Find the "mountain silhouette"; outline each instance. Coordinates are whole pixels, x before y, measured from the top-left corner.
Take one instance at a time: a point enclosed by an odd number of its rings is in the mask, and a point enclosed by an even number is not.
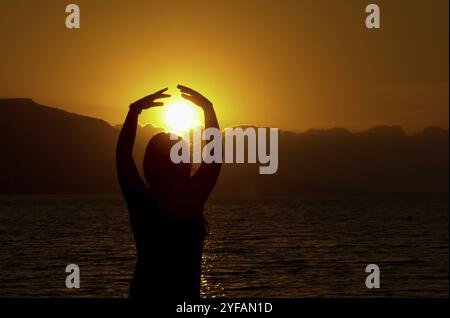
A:
[[[378,126],[359,133],[351,133],[344,129],[312,129],[303,133],[281,132],[279,138],[279,167],[276,175],[258,175],[256,166],[224,164],[216,191],[230,195],[238,195],[242,193],[252,196],[265,196],[273,194],[284,195],[297,195],[307,193],[340,192],[357,193],[448,192],[449,169],[448,160],[448,131],[438,128],[427,128],[422,133],[406,135],[400,126]]]
[[[102,120],[74,114],[57,109],[37,104],[30,99],[0,99],[0,143],[2,151],[0,155],[1,176],[0,193],[109,193],[118,191],[114,162],[115,144],[118,137],[118,131]]]
[[[448,192],[448,131],[437,127],[431,127],[418,134],[406,135],[400,126],[378,126],[362,132],[352,133],[345,128],[311,129],[303,133],[281,131],[279,137],[279,167],[276,175],[259,175],[257,164],[225,164],[213,195],[219,196],[246,197],[295,195],[323,192],[377,193],[386,192]],[[35,103],[30,99],[0,99],[0,144],[1,148],[0,159],[2,182],[0,186],[0,194],[26,193],[119,193],[115,169],[115,151],[120,125],[114,127],[102,120],[75,114]],[[135,158],[137,165],[141,169],[143,155],[148,139],[161,129],[149,125],[139,128],[135,148]]]

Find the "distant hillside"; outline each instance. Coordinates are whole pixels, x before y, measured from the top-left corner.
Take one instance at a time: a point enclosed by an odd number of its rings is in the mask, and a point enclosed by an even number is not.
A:
[[[103,193],[116,192],[118,189],[116,180],[114,159],[115,145],[118,135],[118,131],[102,120],[74,114],[37,104],[30,99],[0,99],[0,145],[1,149],[0,160],[1,174],[0,193]]]
[[[436,127],[427,129],[422,133],[414,135],[406,135],[400,127],[379,126],[360,133],[351,133],[344,129],[312,130],[303,133],[281,132],[279,139],[279,169],[275,175],[258,175],[257,165],[225,165],[222,171],[222,177],[217,186],[216,193],[226,193],[230,195],[236,195],[244,193],[249,196],[268,195],[296,195],[304,193],[328,192],[335,193],[347,192],[354,193],[421,192],[448,192],[449,182],[449,146],[448,131]]]
[[[311,129],[303,133],[281,132],[279,140],[279,169],[276,175],[259,175],[257,164],[225,164],[213,195],[221,196],[264,196],[297,195],[306,193],[329,192],[339,193],[344,192],[448,192],[449,168],[448,131],[437,127],[431,127],[416,135],[406,135],[399,126],[378,126],[360,133],[352,133],[344,128],[322,129]],[[120,126],[114,127],[102,120],[74,114],[37,104],[29,99],[0,99],[0,163],[1,175],[0,194],[11,193],[118,193],[115,166],[115,148]],[[145,147],[149,139],[158,130],[150,125],[139,129],[135,147],[136,162],[140,169]]]

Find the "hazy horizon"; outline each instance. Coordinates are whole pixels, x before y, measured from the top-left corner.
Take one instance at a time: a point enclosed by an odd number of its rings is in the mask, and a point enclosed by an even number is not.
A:
[[[422,127],[415,130],[409,130],[405,129],[402,125],[394,124],[380,123],[376,124],[358,129],[352,129],[348,127],[340,126],[331,126],[315,127],[313,126],[295,130],[295,129],[278,128],[283,132],[305,133],[311,130],[321,130],[344,129],[348,130],[351,133],[358,133],[366,131],[379,126],[393,127],[398,126],[408,135],[420,133],[429,128],[439,128],[444,130],[448,132],[450,128],[435,125],[431,125]],[[69,110],[63,107],[61,108],[55,105],[50,105],[44,104],[32,98],[26,97],[10,97],[6,98],[0,97],[0,101],[3,100],[30,100],[39,105],[52,108],[59,110],[65,111],[76,115],[85,116],[105,121],[113,127],[119,126],[123,124],[123,122],[113,123],[115,122],[110,122],[104,118],[98,117],[88,114],[79,113],[75,111]],[[164,127],[151,122],[145,123],[140,122],[139,125],[142,129],[148,126],[151,126],[156,129],[167,129]],[[253,123],[239,123],[229,127],[247,126],[251,126],[266,127],[261,125],[257,125]],[[221,129],[227,128],[224,125]],[[272,127],[277,128],[279,127]]]

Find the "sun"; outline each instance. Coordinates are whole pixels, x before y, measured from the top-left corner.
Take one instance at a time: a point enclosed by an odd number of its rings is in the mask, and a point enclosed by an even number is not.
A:
[[[164,117],[166,124],[171,132],[178,133],[185,133],[190,130],[201,125],[201,121],[193,105],[191,106],[189,102],[182,99],[177,99],[167,103],[164,107]]]

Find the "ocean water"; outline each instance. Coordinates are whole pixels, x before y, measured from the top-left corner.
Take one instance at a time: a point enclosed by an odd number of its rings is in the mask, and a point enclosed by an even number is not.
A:
[[[395,195],[389,196],[355,196],[351,197],[329,196],[301,197],[293,199],[236,200],[210,200],[207,210],[211,234],[207,239],[203,258],[202,297],[448,297],[448,197],[444,195]],[[135,252],[125,204],[121,196],[0,196],[0,297],[127,297],[135,260]],[[81,289],[65,289],[65,266],[71,262],[80,266]],[[366,264],[377,263],[381,272],[381,288],[368,290],[365,285]]]

